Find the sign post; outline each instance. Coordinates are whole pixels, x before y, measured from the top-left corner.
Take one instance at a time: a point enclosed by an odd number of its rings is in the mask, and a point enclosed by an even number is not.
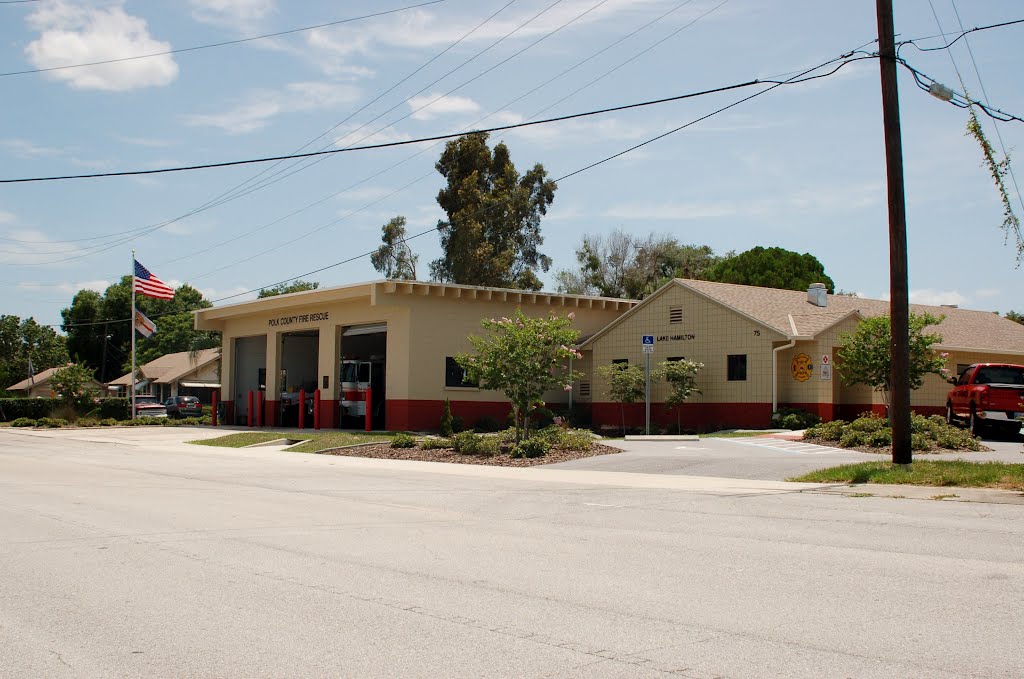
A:
[[[646,435],[650,436],[650,371],[651,355],[654,353],[655,339],[653,335],[642,335],[642,346],[646,361],[645,378],[645,429]]]

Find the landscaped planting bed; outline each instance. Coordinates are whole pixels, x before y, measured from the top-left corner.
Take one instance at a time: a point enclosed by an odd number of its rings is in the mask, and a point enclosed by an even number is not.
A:
[[[807,429],[803,439],[809,442],[852,449],[871,453],[890,454],[892,444],[892,431],[886,419],[872,414],[866,414],[851,422],[836,420],[816,425]],[[939,453],[955,451],[982,451],[990,449],[982,445],[979,440],[968,432],[946,423],[942,417],[937,416],[925,417],[914,413],[911,424],[913,451],[917,453]]]

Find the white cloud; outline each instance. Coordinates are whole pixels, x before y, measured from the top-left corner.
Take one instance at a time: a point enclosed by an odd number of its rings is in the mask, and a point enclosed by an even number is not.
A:
[[[943,305],[962,305],[969,301],[967,297],[957,291],[945,291],[926,288],[927,289],[909,290],[909,298],[911,303],[936,306]]]
[[[274,9],[274,0],[190,0],[193,18],[200,22],[232,28],[241,31],[251,30]]]
[[[995,288],[986,288],[975,291],[974,296],[980,298],[987,298],[996,297],[1002,294],[1002,290]]]
[[[474,113],[480,110],[480,105],[471,99],[466,97],[443,95],[439,93],[431,93],[423,96],[412,97],[407,102],[412,112],[411,117],[417,120],[430,120],[442,115]]]
[[[338,147],[371,145],[410,140],[412,136],[390,128],[383,128],[373,132],[373,124],[363,127],[353,124],[348,124],[338,128],[342,135],[335,138],[333,144]]]
[[[219,128],[231,134],[249,133],[265,127],[273,117],[286,113],[305,112],[322,109],[328,109],[349,105],[358,99],[360,90],[352,85],[315,82],[289,83],[283,90],[253,90],[233,108],[221,113],[188,115],[184,121],[191,126],[210,126]]]
[[[56,291],[73,294],[83,289],[91,290],[103,293],[112,283],[106,280],[86,280],[88,281],[71,282],[57,285],[36,283],[32,282],[22,282],[16,285],[17,289],[27,291]]]
[[[23,158],[51,157],[63,155],[64,150],[53,147],[40,146],[26,139],[9,138],[0,140],[0,148],[6,149],[13,155]]]
[[[0,211],[0,224],[10,223],[15,221],[15,214],[5,211]]]
[[[61,0],[44,3],[25,19],[41,35],[25,48],[26,55],[36,68],[53,68],[72,64],[95,62],[166,51],[172,48],[170,43],[156,40],[150,34],[145,20],[128,14],[119,6],[97,8],[70,4]],[[117,91],[167,85],[178,76],[178,67],[171,54],[102,65],[50,71],[46,77],[67,82],[72,88]]]

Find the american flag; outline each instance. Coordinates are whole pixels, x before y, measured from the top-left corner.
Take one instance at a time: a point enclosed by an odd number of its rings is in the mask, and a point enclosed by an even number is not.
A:
[[[174,298],[174,290],[155,276],[139,262],[135,259],[134,264],[135,273],[134,278],[134,289],[136,293],[159,299],[169,300]]]

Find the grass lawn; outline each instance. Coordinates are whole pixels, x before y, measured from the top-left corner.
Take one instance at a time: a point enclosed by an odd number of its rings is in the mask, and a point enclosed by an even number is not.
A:
[[[235,433],[216,438],[188,442],[198,445],[238,448],[284,438],[305,440],[305,442],[293,449],[297,452],[316,452],[327,449],[363,443],[390,441],[392,434],[388,433],[355,434],[335,431],[314,433],[282,432],[268,432],[261,431]]]
[[[952,461],[915,461],[909,472],[888,462],[869,462],[838,466],[809,473],[789,480],[803,482],[829,482],[899,484],[942,487],[951,486],[970,488],[992,488],[1024,491],[1024,464],[1012,464],[996,462],[972,462],[956,460]]]

